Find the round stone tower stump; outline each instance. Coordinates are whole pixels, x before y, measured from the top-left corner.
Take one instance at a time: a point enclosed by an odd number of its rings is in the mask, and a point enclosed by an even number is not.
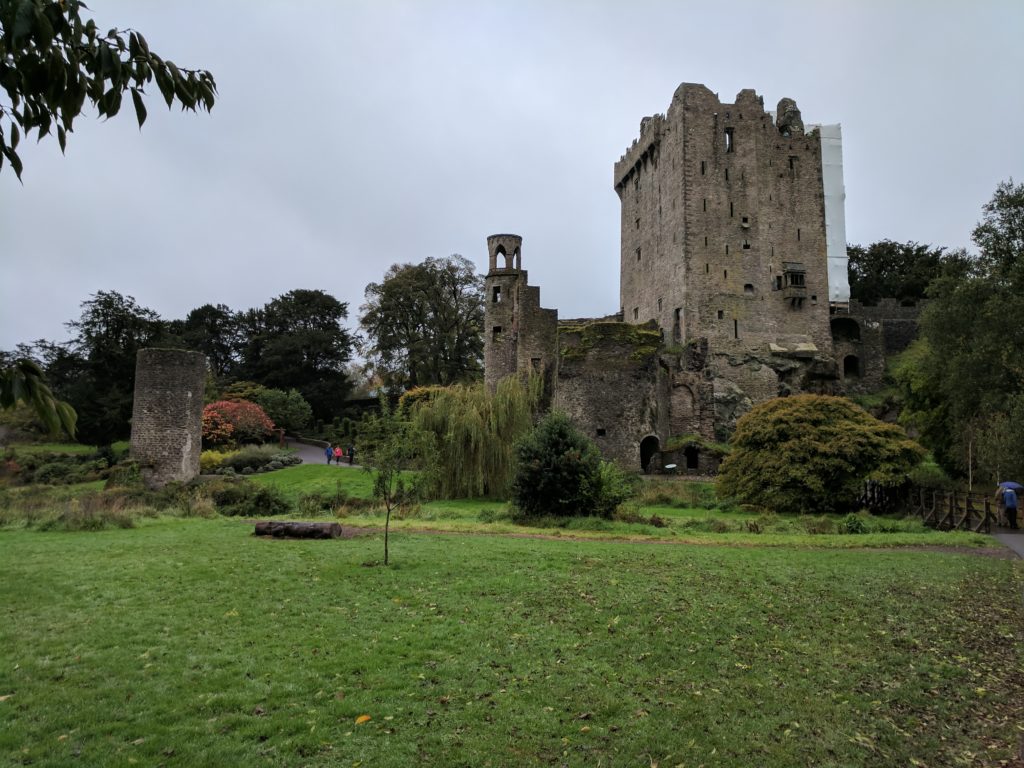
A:
[[[207,361],[202,353],[173,349],[145,349],[138,351],[137,360],[130,449],[131,458],[139,463],[143,481],[149,488],[160,488],[170,482],[191,480],[199,474],[202,433],[202,417]]]

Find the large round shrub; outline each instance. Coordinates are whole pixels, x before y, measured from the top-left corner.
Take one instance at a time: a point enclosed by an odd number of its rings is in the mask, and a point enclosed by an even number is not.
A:
[[[204,444],[209,445],[228,445],[236,443],[257,443],[269,439],[274,429],[274,425],[260,406],[246,400],[230,401],[221,400],[210,404],[204,407],[202,419]]]
[[[520,517],[553,516],[590,516],[611,517],[617,507],[630,494],[629,484],[617,468],[601,459],[597,447],[576,429],[565,415],[551,412],[517,446],[518,465],[512,484],[512,499]]]
[[[849,511],[854,507],[865,480],[874,480],[886,485],[897,484],[905,480],[907,473],[921,461],[924,451],[897,426],[880,421],[845,398],[815,395],[800,395],[770,400],[755,407],[738,421],[731,441],[732,451],[722,463],[717,483],[719,497],[730,497],[777,512],[816,513]]]

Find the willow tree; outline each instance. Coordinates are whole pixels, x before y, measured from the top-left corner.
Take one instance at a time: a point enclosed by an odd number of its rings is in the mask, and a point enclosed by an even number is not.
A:
[[[482,383],[425,388],[411,391],[404,397],[404,403],[418,428],[433,436],[434,446],[431,457],[433,493],[440,498],[462,498],[486,496],[500,498],[506,497],[514,472],[516,442],[531,429],[542,392],[542,381],[538,376],[524,380],[517,377],[508,377],[500,382],[493,393]]]

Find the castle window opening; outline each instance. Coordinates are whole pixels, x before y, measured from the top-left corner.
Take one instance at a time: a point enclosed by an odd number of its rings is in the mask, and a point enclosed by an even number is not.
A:
[[[706,212],[707,208],[707,203],[706,198],[704,199],[702,199],[703,209],[704,212]]]
[[[745,239],[742,246],[744,250],[748,250],[752,247],[751,246],[748,240]]]
[[[739,339],[738,328],[738,320],[734,318],[734,337],[735,339]]]
[[[811,295],[811,300],[812,304],[816,304],[817,302],[817,296],[815,295]]]
[[[705,175],[706,171],[706,163],[705,161],[701,161],[700,167],[701,173],[701,175]]]
[[[795,164],[797,159],[795,156],[791,156],[788,158],[789,168],[791,170],[795,170]]]
[[[501,299],[501,286],[494,286],[492,294],[492,303],[500,303]]]
[[[704,244],[706,248],[708,245],[708,238],[706,235],[704,238]]]
[[[744,285],[744,293],[748,295],[753,295],[755,291],[753,285],[748,283]]]
[[[717,318],[720,320],[724,319],[724,311],[722,310],[718,310],[717,313]]]
[[[502,331],[502,326],[494,326],[492,329],[492,340],[497,342],[500,338]]]
[[[801,239],[801,230],[799,227],[797,230],[797,240],[800,241]]]
[[[783,278],[780,274],[775,277],[775,290],[781,290],[782,288]]]
[[[641,248],[637,247],[635,252],[636,254],[637,261],[641,261]]]
[[[531,367],[534,372],[539,372],[541,367],[541,358],[531,358]]]
[[[673,340],[676,342],[680,341],[681,336],[681,308],[674,308]]]
[[[725,181],[729,181],[729,171],[727,167],[725,170],[724,168],[724,177]]]
[[[734,203],[730,201],[730,217],[733,217],[734,213]]]
[[[727,256],[729,253],[729,246],[727,243],[725,246],[725,252]]]
[[[710,266],[707,262],[706,264],[706,274],[709,274],[709,270]]]
[[[741,219],[741,223],[745,225],[749,225],[749,217],[744,215]]]
[[[662,305],[663,301],[660,297],[657,301],[658,307],[659,314],[662,310]]]
[[[640,218],[637,218],[635,221],[635,228],[638,229],[640,228]]]
[[[644,473],[649,473],[651,461],[654,455],[659,451],[660,445],[658,438],[655,436],[648,436],[643,439],[640,444],[640,456],[641,468]]]
[[[726,268],[724,271],[723,269],[723,277],[724,279],[728,279],[728,272]]]
[[[606,435],[606,429],[604,428],[597,428],[596,431],[596,436],[599,437],[605,437]]]
[[[833,338],[838,341],[855,342],[861,341],[861,331],[859,323],[854,319],[847,317],[838,317],[831,320],[831,330]]]
[[[634,320],[638,320],[639,316],[639,309],[640,308],[636,307],[633,310],[633,316]]]
[[[733,152],[734,144],[734,137],[733,128],[725,128],[724,134],[725,148],[725,152],[729,153]]]

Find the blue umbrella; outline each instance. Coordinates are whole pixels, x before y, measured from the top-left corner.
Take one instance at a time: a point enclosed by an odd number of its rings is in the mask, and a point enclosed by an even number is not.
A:
[[[1016,491],[1024,490],[1024,485],[1021,484],[1014,481],[1005,481],[998,483],[999,487],[1006,488]]]

